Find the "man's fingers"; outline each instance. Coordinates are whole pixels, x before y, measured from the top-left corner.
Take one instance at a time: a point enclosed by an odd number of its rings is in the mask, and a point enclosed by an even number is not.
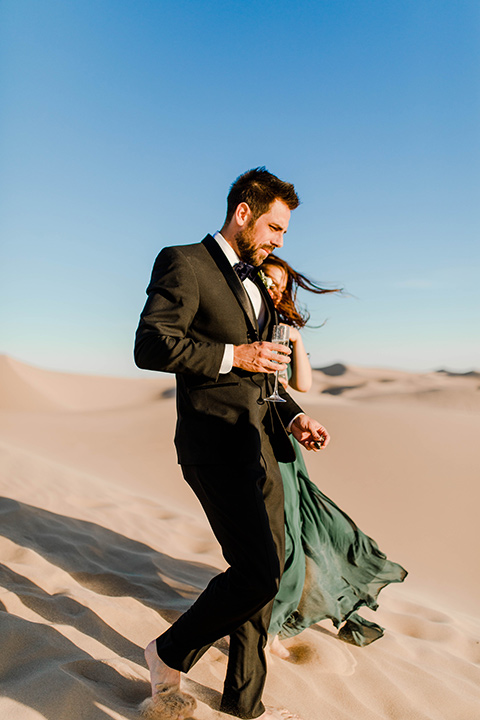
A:
[[[317,452],[325,448],[331,439],[326,429],[315,421],[305,415],[301,415],[296,421],[298,428],[301,432],[301,439],[300,441],[307,450],[317,451]]]
[[[234,365],[251,372],[259,372],[272,373],[286,370],[286,366],[290,361],[289,356],[291,352],[289,348],[280,344],[263,341],[258,341],[254,343],[235,346],[234,351]]]
[[[318,426],[313,429],[312,434],[313,435],[315,439],[320,440],[318,441],[325,440],[328,436],[329,438],[328,431],[322,426]]]
[[[312,443],[312,449],[320,450],[326,447],[330,441],[330,437],[328,433],[324,427],[320,427],[313,433],[313,437],[316,438]]]
[[[274,373],[278,371],[280,372],[284,372],[288,369],[286,364],[280,364],[277,362],[269,362],[269,363],[265,365],[265,371],[267,372]]]
[[[280,352],[280,353],[289,355],[291,354],[291,350],[288,345],[284,345],[276,343],[269,343],[267,344],[271,347],[269,348],[275,352]]]
[[[291,350],[287,347],[276,343],[264,342],[260,342],[258,348],[259,358],[264,372],[274,373],[278,371],[282,372],[286,370],[287,365],[290,361],[289,354],[290,356]]]
[[[260,343],[260,352],[262,356],[267,357],[271,359],[275,359],[281,356],[281,361],[286,361],[291,352],[290,348],[285,346],[273,343]]]

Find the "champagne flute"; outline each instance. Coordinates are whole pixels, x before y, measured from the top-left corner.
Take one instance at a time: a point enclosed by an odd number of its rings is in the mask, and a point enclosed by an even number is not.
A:
[[[272,342],[286,346],[288,346],[289,340],[289,326],[281,324],[282,325],[275,325],[273,329]],[[280,395],[278,391],[278,385],[279,369],[275,373],[275,384],[273,393],[269,397],[265,398],[266,401],[275,402],[286,402]]]

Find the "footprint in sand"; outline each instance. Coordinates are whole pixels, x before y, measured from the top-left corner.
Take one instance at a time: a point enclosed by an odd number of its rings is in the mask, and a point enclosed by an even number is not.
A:
[[[403,615],[398,615],[395,621],[395,627],[396,631],[408,636],[418,639],[439,642],[444,642],[453,639],[456,633],[451,624],[433,622],[423,617],[405,614]]]
[[[450,640],[455,636],[457,632],[453,625],[453,618],[445,613],[433,608],[409,601],[405,601],[397,605],[399,606],[392,611],[392,626],[397,632],[417,639],[441,642]]]
[[[286,661],[297,664],[315,663],[316,670],[324,673],[348,676],[354,674],[357,663],[349,649],[339,645],[338,641],[330,638],[322,638],[320,642],[315,646],[306,643],[296,642],[289,644],[285,644],[290,653],[290,658]]]
[[[397,613],[400,615],[404,614],[416,616],[422,619],[433,623],[444,624],[452,624],[452,618],[445,613],[433,608],[416,603],[405,601],[403,601],[398,607]]]
[[[455,620],[446,614],[430,608],[408,603],[403,606],[404,611],[406,609],[411,612],[397,612],[391,626],[395,631],[412,638],[433,643],[444,644],[452,654],[475,664],[480,664],[480,645],[476,638],[455,625]]]

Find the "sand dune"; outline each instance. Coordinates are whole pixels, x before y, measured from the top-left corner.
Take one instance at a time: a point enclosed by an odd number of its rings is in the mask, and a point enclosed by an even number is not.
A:
[[[145,379],[141,382],[131,379],[76,375],[73,383],[71,374],[49,371],[27,365],[4,355],[0,355],[0,380],[1,384],[0,409],[19,410],[48,410],[53,408],[77,411],[86,410],[112,409],[131,406],[168,395],[174,384],[171,378],[160,373],[157,379]]]
[[[467,411],[480,411],[480,373],[475,371],[464,373],[453,373],[443,370],[427,373],[416,373],[395,370],[346,366],[340,363],[316,370],[314,374],[314,391],[321,394],[361,401],[397,403],[421,403],[434,406]]]
[[[226,566],[197,502],[181,478],[172,444],[175,409],[171,378],[131,380],[74,376],[33,369],[6,357],[0,360],[0,619],[3,651],[0,658],[0,716],[6,720],[106,720],[110,718],[139,718],[138,707],[149,691],[142,648],[192,602],[214,573]],[[362,611],[387,629],[384,638],[363,649],[337,640],[333,626],[326,621],[291,639],[292,662],[271,656],[265,698],[268,704],[288,707],[306,720],[473,720],[480,716],[480,641],[477,510],[480,500],[477,440],[480,429],[478,377],[431,373],[427,375],[341,366],[338,375],[317,371],[314,389],[300,402],[328,427],[334,439],[325,453],[306,456],[312,479],[378,541],[381,548],[410,571],[406,583],[385,589],[377,613]],[[206,654],[189,675],[184,688],[197,698],[196,720],[228,718],[217,710],[226,664],[226,647],[221,641]],[[339,386],[338,395],[323,390]]]

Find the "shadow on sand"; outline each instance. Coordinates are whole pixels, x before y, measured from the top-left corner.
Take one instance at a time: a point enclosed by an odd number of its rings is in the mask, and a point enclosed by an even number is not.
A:
[[[32,550],[69,574],[80,584],[98,594],[116,597],[131,597],[157,612],[168,622],[172,622],[191,605],[218,570],[203,564],[175,559],[144,544],[93,523],[64,516],[7,498],[0,498],[0,533],[18,545]],[[101,709],[102,704],[128,717],[138,718],[138,705],[149,693],[149,683],[133,676],[129,677],[109,664],[96,660],[48,624],[35,623],[6,613],[4,604],[0,604],[0,618],[2,622],[2,645],[7,648],[8,635],[18,657],[12,672],[10,659],[1,673],[3,694],[33,708],[50,720],[85,718],[92,720],[105,720],[112,716]],[[144,666],[143,650],[112,628],[92,610],[66,594],[50,594],[27,578],[0,563],[0,585],[17,596],[23,604],[50,623],[70,626],[103,644],[121,657]],[[45,676],[39,671],[45,662],[54,662],[58,671],[78,681],[87,688],[72,708],[58,705],[54,687],[45,689]],[[197,697],[203,695],[207,703],[216,706],[218,699],[215,692],[195,683]],[[28,670],[35,658],[36,642],[42,651],[37,673]],[[78,690],[63,695],[65,701],[79,695]]]

